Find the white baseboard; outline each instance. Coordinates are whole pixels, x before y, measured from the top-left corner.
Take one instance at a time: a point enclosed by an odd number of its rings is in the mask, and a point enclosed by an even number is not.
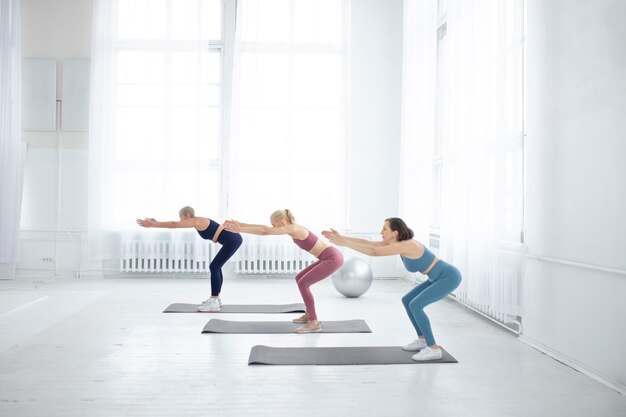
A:
[[[583,364],[569,357],[554,350],[531,338],[521,335],[517,339],[560,362],[580,372],[601,383],[623,395],[626,395],[626,386],[619,383],[597,373],[589,369]]]

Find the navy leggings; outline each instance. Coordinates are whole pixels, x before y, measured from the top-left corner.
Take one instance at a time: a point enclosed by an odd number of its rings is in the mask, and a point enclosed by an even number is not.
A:
[[[220,294],[223,281],[223,277],[221,268],[233,255],[241,245],[243,240],[240,234],[231,232],[226,230],[222,230],[218,238],[217,242],[221,244],[222,246],[212,261],[209,266],[211,279],[211,296],[217,296]]]
[[[402,302],[416,331],[419,336],[424,336],[428,346],[436,345],[429,319],[424,310],[425,307],[445,297],[458,287],[461,281],[461,275],[458,269],[454,266],[443,261],[439,260],[428,274],[428,279],[411,290],[402,298]]]

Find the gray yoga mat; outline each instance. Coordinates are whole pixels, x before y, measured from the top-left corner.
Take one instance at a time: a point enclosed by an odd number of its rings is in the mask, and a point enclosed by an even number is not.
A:
[[[284,321],[257,322],[237,321],[230,321],[218,319],[211,319],[205,326],[202,333],[234,333],[239,334],[243,333],[250,334],[294,333],[296,328],[303,326],[303,324],[295,323]],[[362,320],[346,320],[344,321],[321,321],[322,330],[321,333],[372,333],[367,324]]]
[[[293,304],[271,305],[248,305],[244,304],[238,305],[230,305],[226,304],[222,306],[219,312],[209,312],[210,314],[221,313],[259,313],[263,314],[286,313],[292,313],[305,312],[305,307],[303,303],[295,303]],[[199,304],[198,304],[175,303],[166,308],[162,313],[203,313],[196,310]]]
[[[257,345],[251,348],[248,365],[366,365],[389,364],[421,364],[444,363],[458,363],[458,361],[442,348],[443,358],[439,360],[418,362],[411,359],[416,352],[405,351],[397,346],[319,347],[272,347],[261,345]]]

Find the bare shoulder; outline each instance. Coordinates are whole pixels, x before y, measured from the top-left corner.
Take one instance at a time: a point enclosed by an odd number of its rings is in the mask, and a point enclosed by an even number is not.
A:
[[[425,246],[421,243],[413,239],[409,239],[398,243],[402,244],[403,256],[408,257],[406,258],[417,259],[424,255],[425,250]]]
[[[193,221],[192,225],[195,229],[201,231],[205,230],[208,228],[211,219],[203,217],[195,217],[191,219],[188,219]]]
[[[303,240],[307,238],[309,233],[310,233],[308,229],[303,226],[296,224],[292,224],[284,226],[288,234],[293,238],[299,240]]]

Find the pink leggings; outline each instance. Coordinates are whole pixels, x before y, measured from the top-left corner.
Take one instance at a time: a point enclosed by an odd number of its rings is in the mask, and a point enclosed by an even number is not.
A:
[[[342,253],[335,247],[327,247],[319,256],[318,260],[298,273],[295,279],[304,302],[309,320],[317,320],[317,316],[315,310],[315,304],[313,296],[310,290],[310,286],[330,276],[342,266],[344,259]]]

